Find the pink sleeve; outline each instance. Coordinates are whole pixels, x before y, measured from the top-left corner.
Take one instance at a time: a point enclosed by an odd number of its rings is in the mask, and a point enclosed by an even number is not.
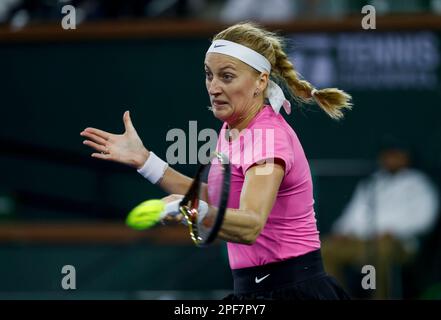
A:
[[[284,161],[285,165],[285,176],[292,168],[294,161],[293,143],[290,135],[284,128],[276,127],[272,127],[270,128],[255,128],[249,131],[243,137],[243,154],[242,171],[244,175],[249,168],[255,164],[263,164],[265,159],[280,159]]]

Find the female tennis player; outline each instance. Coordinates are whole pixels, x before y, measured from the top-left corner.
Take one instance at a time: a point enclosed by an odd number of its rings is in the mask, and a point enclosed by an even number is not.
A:
[[[343,116],[343,109],[351,109],[350,96],[337,88],[317,90],[308,82],[299,78],[298,74],[284,52],[282,38],[249,22],[231,26],[216,35],[205,56],[206,86],[211,103],[211,109],[215,117],[223,122],[217,145],[217,151],[226,153],[231,159],[230,199],[218,237],[227,241],[229,261],[234,281],[234,293],[225,298],[235,300],[262,299],[298,300],[325,299],[349,299],[348,295],[331,276],[327,275],[322,264],[319,235],[315,218],[312,180],[308,163],[301,144],[295,132],[280,113],[281,107],[290,114],[290,104],[275,80],[286,85],[295,100],[306,103],[316,102],[331,118],[338,119]],[[182,197],[190,187],[192,179],[174,170],[152,152],[145,148],[132,123],[128,111],[123,118],[126,132],[121,135],[113,134],[94,128],[87,128],[80,134],[88,139],[83,143],[98,151],[91,156],[101,159],[114,161],[132,166],[152,183],[156,183],[170,195],[163,200],[171,201]],[[216,185],[215,176],[208,180],[208,189]],[[180,216],[168,219],[180,220]],[[251,134],[251,141],[245,138]]]

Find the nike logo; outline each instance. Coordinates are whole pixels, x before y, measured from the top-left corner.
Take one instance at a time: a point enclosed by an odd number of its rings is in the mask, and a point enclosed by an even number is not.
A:
[[[225,46],[227,45],[223,45],[219,44],[217,45],[215,45],[214,48],[216,48]]]
[[[268,277],[270,274],[267,274],[267,275],[259,279],[259,277],[258,279],[256,275],[255,279],[255,283],[258,284],[259,283]]]

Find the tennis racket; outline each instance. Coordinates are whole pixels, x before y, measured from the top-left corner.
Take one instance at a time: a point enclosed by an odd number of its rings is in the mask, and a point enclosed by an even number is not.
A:
[[[228,203],[230,186],[230,167],[228,158],[223,153],[217,152],[213,152],[210,157],[208,162],[199,166],[190,187],[181,200],[177,200],[170,203],[165,203],[161,200],[149,200],[142,203],[133,209],[128,215],[126,220],[126,224],[131,227],[138,230],[143,230],[153,227],[167,215],[172,215],[183,214],[184,222],[188,227],[190,236],[195,245],[200,246],[204,246],[211,243],[215,240],[222,225]]]

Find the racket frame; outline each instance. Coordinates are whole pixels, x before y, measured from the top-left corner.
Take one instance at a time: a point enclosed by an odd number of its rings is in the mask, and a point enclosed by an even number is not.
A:
[[[206,239],[204,239],[199,236],[198,223],[198,209],[199,205],[198,192],[201,186],[201,174],[208,165],[208,164],[204,164],[200,165],[188,191],[180,203],[179,208],[187,222],[189,228],[190,236],[196,246],[205,246],[211,243],[215,240],[222,225],[228,202],[230,187],[230,175],[231,171],[228,158],[222,153],[216,151],[211,154],[209,164],[214,159],[217,159],[222,167],[223,178],[220,198],[220,202],[214,225]]]

